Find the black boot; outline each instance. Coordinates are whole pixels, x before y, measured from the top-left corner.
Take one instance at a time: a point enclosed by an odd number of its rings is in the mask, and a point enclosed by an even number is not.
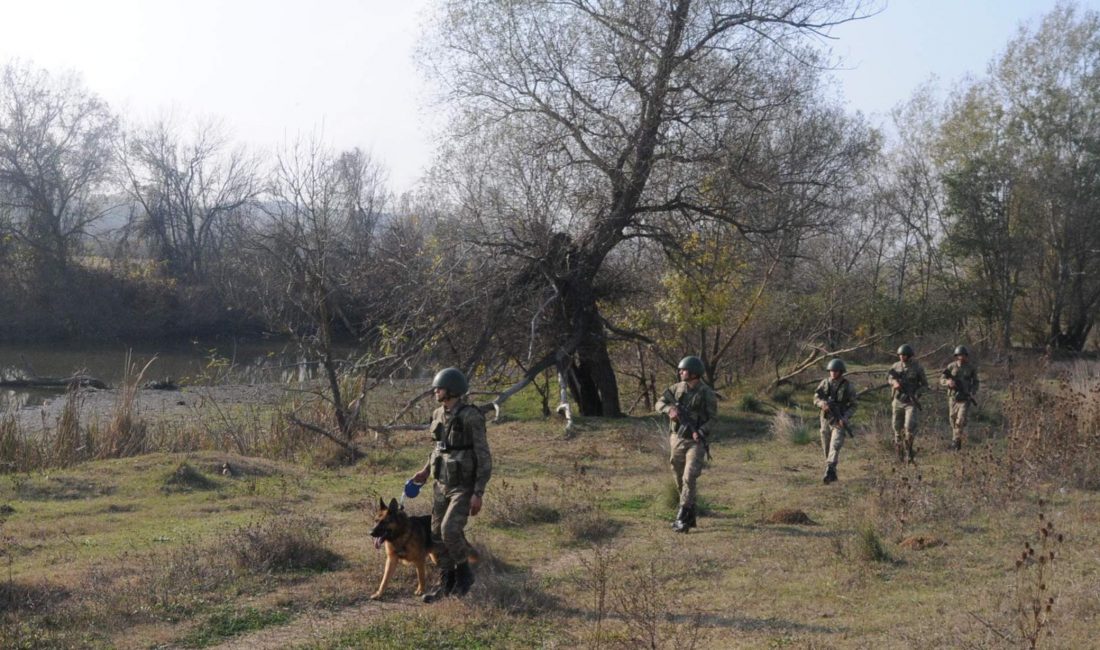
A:
[[[452,594],[456,587],[457,573],[455,569],[441,569],[439,585],[436,589],[423,595],[422,602],[427,603],[432,603],[437,601]]]
[[[914,444],[912,439],[908,439],[905,444],[905,462],[909,464],[915,464],[915,460],[916,454],[913,444]]]
[[[678,512],[677,519],[673,524],[673,529],[677,532],[687,533],[695,524],[694,511],[694,507],[682,506]]]
[[[681,532],[684,524],[684,520],[687,514],[687,510],[686,506],[680,506],[675,519],[672,523],[671,527],[678,532]]]
[[[827,469],[823,479],[823,484],[829,484],[837,481],[838,479],[835,466],[831,464],[827,466]]]
[[[464,562],[457,565],[455,573],[456,577],[453,591],[454,595],[461,598],[467,594],[475,581],[475,576],[468,562]]]

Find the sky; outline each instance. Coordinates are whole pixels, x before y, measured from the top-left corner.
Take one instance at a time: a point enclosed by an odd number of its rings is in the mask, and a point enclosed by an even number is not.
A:
[[[270,150],[301,135],[318,134],[334,148],[363,147],[388,169],[391,188],[400,193],[412,188],[429,164],[441,123],[431,102],[431,89],[414,61],[414,50],[432,0],[0,0],[0,64],[16,58],[53,72],[76,71],[88,86],[129,119],[146,120],[170,113],[187,118],[219,118],[238,142]],[[847,107],[879,120],[934,74],[946,88],[968,74],[982,76],[988,63],[1016,33],[1020,21],[1035,20],[1053,8],[1057,0],[879,0],[883,10],[871,18],[838,27],[824,44],[844,62],[834,74]],[[1079,6],[1100,10],[1100,0],[1080,0]]]

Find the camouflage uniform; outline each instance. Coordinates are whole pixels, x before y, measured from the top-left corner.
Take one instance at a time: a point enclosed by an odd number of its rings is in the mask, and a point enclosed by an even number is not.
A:
[[[971,405],[971,399],[978,391],[980,383],[976,366],[970,362],[964,364],[957,361],[952,362],[946,367],[940,380],[941,385],[948,388],[949,419],[952,427],[952,439],[958,448],[964,438],[964,429],[968,420],[968,412]],[[948,387],[948,380],[954,380],[956,388],[952,389]]]
[[[839,405],[842,419],[848,423],[856,408],[856,392],[854,386],[843,376],[835,381],[830,378],[826,378],[821,381],[815,391],[814,405],[820,409],[827,406],[831,401]],[[831,422],[827,411],[822,410],[820,416],[820,434],[823,451],[826,458],[827,465],[835,470],[848,427],[842,427],[837,423]]]
[[[442,405],[434,411],[429,429],[436,444],[429,461],[434,482],[431,526],[433,539],[442,542],[446,552],[439,558],[440,569],[451,569],[468,558],[470,549],[463,532],[470,512],[470,499],[474,494],[482,495],[491,476],[492,462],[486,434],[485,418],[477,407],[459,400],[450,411]]]
[[[892,403],[892,423],[895,446],[900,450],[903,445],[909,459],[913,457],[913,444],[919,420],[917,404],[900,390],[895,390]],[[928,387],[928,381],[924,370],[916,360],[910,359],[908,363],[899,361],[892,366],[888,375],[893,374],[900,376],[900,381],[909,388],[913,396],[919,400],[919,394],[922,389]]]
[[[670,463],[680,495],[680,506],[693,509],[696,498],[696,481],[702,470],[705,453],[704,445],[694,440],[690,433],[686,433],[682,425],[670,419]],[[717,396],[711,387],[700,380],[693,389],[686,381],[678,382],[667,389],[656,405],[656,411],[667,414],[672,407],[676,406],[690,415],[703,433],[707,433],[707,426],[717,413]]]

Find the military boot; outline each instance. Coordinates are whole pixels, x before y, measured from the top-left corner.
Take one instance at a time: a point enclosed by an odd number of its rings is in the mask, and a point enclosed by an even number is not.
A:
[[[955,438],[952,442],[952,450],[956,451],[960,451],[962,447],[962,442],[961,438]]]
[[[688,532],[689,529],[697,527],[696,516],[696,511],[694,506],[689,506],[684,520],[685,528],[684,532]]]
[[[423,595],[422,602],[427,603],[432,603],[450,595],[455,591],[456,585],[457,573],[455,569],[440,569],[440,575],[439,586],[434,590]]]
[[[830,484],[838,480],[835,464],[829,464],[823,479],[823,484]]]
[[[680,506],[675,519],[672,523],[671,527],[678,532],[681,532],[684,524],[684,520],[687,515],[687,506]]]
[[[674,531],[678,532],[687,533],[691,526],[693,519],[692,508],[685,506],[681,506],[678,512],[676,521],[673,522],[672,526]]]
[[[475,581],[475,576],[468,562],[462,562],[456,566],[456,577],[453,592],[454,595],[461,598],[467,594]]]
[[[900,440],[895,439],[894,444],[895,453],[897,458],[898,462],[904,463],[906,456],[905,448],[903,444]]]
[[[912,438],[908,438],[905,443],[905,462],[909,464],[915,464],[915,460],[916,454],[914,447],[914,442]]]

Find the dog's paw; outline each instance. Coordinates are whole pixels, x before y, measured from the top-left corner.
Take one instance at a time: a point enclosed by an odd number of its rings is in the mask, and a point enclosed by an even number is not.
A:
[[[380,591],[373,593],[370,597],[371,600],[381,600],[383,593]]]

